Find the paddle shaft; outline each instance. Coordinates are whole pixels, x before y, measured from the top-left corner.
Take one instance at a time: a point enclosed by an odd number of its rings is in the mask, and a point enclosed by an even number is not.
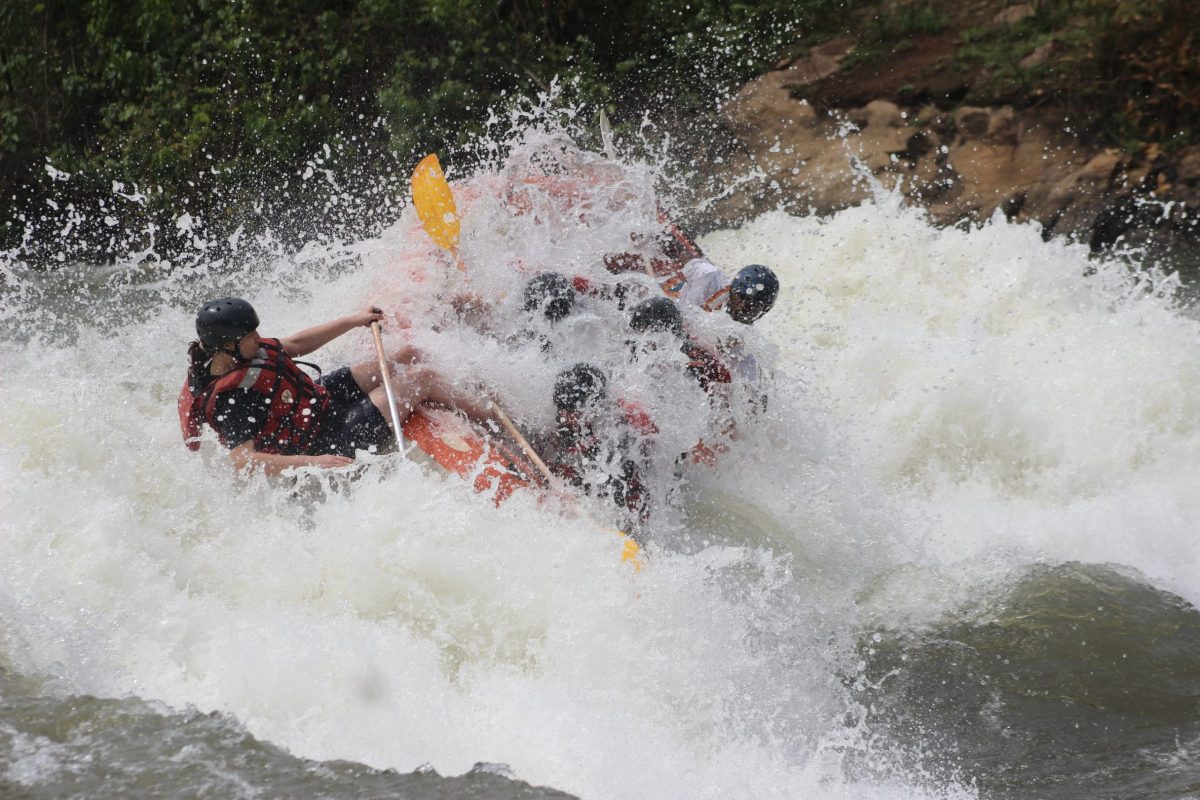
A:
[[[554,480],[553,474],[545,463],[538,455],[501,407],[494,401],[489,401],[490,407],[502,425],[522,449],[525,454],[543,474],[548,483],[553,484]]]
[[[371,328],[375,344],[381,379],[385,390],[394,432],[399,451],[403,454],[404,450],[404,445],[400,418],[395,397],[391,383],[390,374],[383,344],[379,321],[371,322]]]
[[[527,457],[531,460],[544,475],[549,485],[553,486],[555,482],[553,475],[547,466],[516,427],[508,416],[495,401],[489,401],[489,406],[502,425],[522,449]],[[629,561],[635,571],[640,571],[643,565],[640,557],[641,549],[637,541],[624,532],[616,529],[610,529],[592,522],[593,527],[601,531],[610,531],[620,536],[623,540],[621,562]]]

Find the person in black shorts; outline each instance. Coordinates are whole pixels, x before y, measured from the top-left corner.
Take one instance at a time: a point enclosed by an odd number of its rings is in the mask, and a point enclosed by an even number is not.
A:
[[[338,467],[350,464],[357,450],[388,451],[396,442],[378,362],[366,362],[340,368],[315,381],[294,361],[355,328],[382,321],[384,313],[376,306],[278,339],[260,337],[258,316],[250,304],[238,298],[220,298],[203,305],[195,321],[198,339],[189,346],[190,368],[177,405],[184,439],[189,447],[197,450],[202,424],[214,428],[238,470],[260,468],[270,475],[298,466]],[[488,413],[476,398],[455,390],[419,361],[416,350],[408,346],[391,355],[392,363],[404,367],[392,382],[401,422],[421,404],[431,402],[457,408],[483,419]]]
[[[319,436],[316,450],[351,457],[357,449],[386,452],[395,445],[395,438],[384,412],[375,406],[369,394],[355,381],[350,367],[341,367],[328,374],[317,378],[316,382],[328,391],[330,403]]]

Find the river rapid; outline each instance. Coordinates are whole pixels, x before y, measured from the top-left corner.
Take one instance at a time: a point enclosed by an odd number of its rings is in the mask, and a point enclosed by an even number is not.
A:
[[[190,796],[716,798],[1184,798],[1200,793],[1200,543],[1200,325],[1180,303],[1178,282],[1135,256],[1106,260],[1003,219],[970,228],[938,228],[890,194],[824,219],[772,212],[699,242],[728,273],[750,261],[772,265],[784,286],[776,309],[743,335],[773,376],[766,413],[737,412],[740,437],[714,468],[663,469],[641,572],[622,564],[601,505],[573,517],[521,493],[497,509],[459,480],[394,456],[364,456],[365,470],[238,478],[215,440],[193,455],[181,445],[175,407],[196,307],[208,297],[237,293],[255,304],[267,335],[284,335],[376,302],[388,309],[387,345],[416,344],[448,381],[493,390],[527,431],[548,426],[553,375],[562,364],[596,359],[661,422],[665,452],[680,453],[705,430],[704,397],[671,378],[668,347],[630,365],[621,309],[594,297],[554,332],[552,355],[504,340],[521,319],[520,290],[530,273],[546,269],[608,281],[599,259],[656,228],[655,167],[605,158],[532,130],[492,167],[456,179],[468,284],[425,235],[410,208],[378,237],[309,246],[215,265],[200,254],[183,268],[135,253],[111,268],[66,265],[49,273],[3,258],[0,369],[0,795],[20,797]],[[313,355],[326,368],[374,356],[369,333],[355,330]],[[493,304],[488,324],[472,329],[447,315],[448,298],[466,289]],[[592,188],[568,202],[527,179],[531,163],[551,177],[593,175]],[[730,322],[689,316],[700,333]]]

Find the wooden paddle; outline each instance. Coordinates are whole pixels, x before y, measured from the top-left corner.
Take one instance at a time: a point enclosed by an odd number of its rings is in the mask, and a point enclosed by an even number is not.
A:
[[[391,382],[389,369],[382,340],[380,323],[374,320],[370,326],[373,335],[381,378],[385,390],[394,432],[399,452],[403,455],[405,451],[401,423],[396,401]]]
[[[542,473],[550,487],[557,485],[558,480],[501,407],[493,400],[489,400],[489,406],[501,424],[526,455]],[[643,565],[641,558],[641,548],[635,540],[624,532],[617,529],[604,528],[592,522],[598,529],[616,534],[622,538],[622,562],[629,562],[635,571],[640,571]]]
[[[549,485],[554,485],[555,477],[548,467],[513,423],[505,411],[493,400],[489,400],[489,407],[506,430],[528,458],[530,459],[543,475]]]

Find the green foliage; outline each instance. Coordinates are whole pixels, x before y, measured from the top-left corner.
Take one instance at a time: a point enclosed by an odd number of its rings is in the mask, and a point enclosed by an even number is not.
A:
[[[886,57],[970,14],[949,0],[613,0],[605,5],[579,0],[291,0],[16,0],[0,4],[0,247],[12,243],[28,220],[46,213],[48,199],[82,208],[112,201],[114,180],[147,193],[134,221],[155,235],[160,253],[177,234],[172,220],[184,211],[208,221],[215,239],[242,225],[248,232],[269,223],[277,234],[303,238],[331,223],[337,191],[386,191],[388,179],[402,184],[419,155],[436,150],[461,162],[495,110],[501,114],[515,98],[543,93],[556,77],[567,98],[585,108],[606,107],[617,129],[636,125],[648,110],[667,128],[699,137],[720,129],[716,108],[727,93],[782,55],[853,27],[861,45],[850,64]],[[1120,141],[1195,141],[1200,115],[1200,21],[1187,0],[1035,0],[1036,15],[1016,24],[984,26],[964,33],[955,67],[972,76],[972,101],[1054,102],[1095,122],[1099,134]],[[1052,56],[1036,65],[1022,65],[1024,58],[1046,45]],[[73,179],[55,183],[45,171],[46,159]],[[328,171],[328,179],[296,184],[307,170]],[[111,240],[111,232],[100,228],[96,240]]]
[[[153,189],[144,208],[162,236],[171,236],[173,216],[185,211],[232,227],[268,217],[278,226],[277,210],[304,202],[317,206],[329,199],[288,185],[327,144],[333,152],[320,160],[343,183],[357,172],[404,174],[421,153],[460,148],[484,131],[490,110],[545,90],[556,77],[577,103],[607,107],[617,123],[635,124],[645,110],[714,117],[720,94],[759,69],[796,35],[839,24],[843,0],[615,0],[606,6],[575,0],[550,4],[528,0],[297,0],[287,4],[263,0],[20,0],[0,6],[0,206],[9,224],[19,209],[39,209],[47,198],[93,206],[111,197],[111,182]],[[51,182],[43,173],[47,157],[56,168],[74,174],[69,184]],[[12,241],[20,225],[10,223],[0,237]]]
[[[1189,0],[1042,0],[1035,5],[1036,14],[1015,24],[980,27],[965,32],[957,57],[961,66],[979,75],[967,100],[980,103],[1013,102],[1054,104],[1076,120],[1081,130],[1134,150],[1149,141],[1178,144],[1200,141],[1200,19]],[[1029,58],[1040,50],[1040,58]]]
[[[951,18],[944,7],[944,0],[907,0],[903,2],[879,2],[860,12],[861,21],[857,27],[860,32],[855,50],[845,59],[844,66],[850,67],[859,64],[874,62],[887,55],[913,48],[912,39],[939,33],[945,29]]]
[[[272,182],[283,185],[322,144],[336,144],[348,134],[369,144],[370,130],[354,112],[370,108],[362,75],[371,39],[353,3],[332,4],[302,3],[285,13],[266,0],[133,0],[91,0],[77,8],[52,2],[7,9],[0,45],[0,78],[11,90],[0,97],[4,142],[16,142],[14,156],[0,175],[6,200],[16,193],[18,206],[36,206],[48,193],[79,206],[94,206],[112,194],[111,182],[160,190],[149,195],[148,211],[177,214],[185,209],[214,218],[243,216],[262,200],[265,175],[279,176]],[[42,160],[48,157],[56,168],[74,174],[69,187],[36,182]],[[157,227],[171,231],[167,217]]]
[[[875,41],[882,42],[940,33],[949,22],[949,15],[937,0],[910,0],[906,2],[883,6],[871,19],[871,32]]]

